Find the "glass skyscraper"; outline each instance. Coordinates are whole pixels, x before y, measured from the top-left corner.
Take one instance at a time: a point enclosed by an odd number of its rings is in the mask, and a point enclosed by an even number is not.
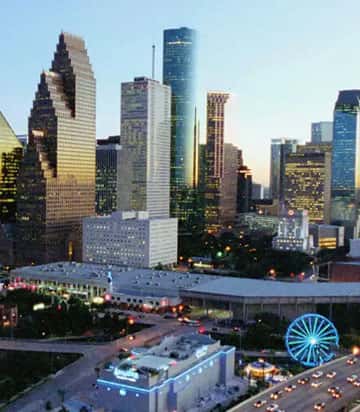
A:
[[[332,161],[331,200],[331,216],[332,222],[343,224],[347,238],[358,235],[357,224],[359,213],[360,166],[360,90],[344,90],[339,92],[338,98],[335,105],[334,114],[333,148]]]
[[[121,195],[119,188],[120,184],[120,170],[122,150],[120,145],[112,142],[111,137],[110,140],[98,142],[96,149],[96,213],[100,215],[108,215],[119,209],[120,200],[119,199]],[[120,142],[120,136],[118,136],[119,140]]]
[[[185,27],[164,30],[163,47],[163,82],[171,87],[172,98],[171,111],[171,178],[170,182],[171,192],[171,214],[186,222],[191,210],[191,195],[195,180],[194,173],[196,160],[194,148],[195,96],[196,70],[196,31]]]
[[[62,260],[81,259],[81,230],[82,218],[95,214],[95,121],[96,91],[95,80],[84,42],[81,38],[65,33],[61,33],[52,64],[51,69],[42,73],[29,118],[28,127],[29,142],[19,174],[18,189],[16,240],[16,258],[18,264],[43,263]]]
[[[285,169],[286,156],[291,153],[296,152],[297,140],[287,139],[272,139],[271,144],[271,155],[270,178],[270,195],[272,199],[283,203],[284,197]]]
[[[0,223],[12,223],[15,221],[16,209],[16,182],[23,153],[22,145],[18,139],[2,113],[0,111]]]

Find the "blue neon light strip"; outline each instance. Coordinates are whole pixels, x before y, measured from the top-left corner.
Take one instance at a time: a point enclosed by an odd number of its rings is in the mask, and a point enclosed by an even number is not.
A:
[[[97,382],[102,385],[110,386],[114,386],[116,388],[125,388],[129,390],[141,392],[145,393],[149,393],[154,391],[160,389],[170,382],[175,382],[182,377],[190,373],[194,370],[200,367],[204,364],[208,362],[221,355],[225,354],[226,355],[236,350],[233,346],[232,348],[227,351],[222,351],[218,352],[206,359],[175,377],[170,378],[164,381],[161,385],[155,386],[150,389],[146,389],[141,387],[131,386],[110,381],[102,379],[97,379]]]

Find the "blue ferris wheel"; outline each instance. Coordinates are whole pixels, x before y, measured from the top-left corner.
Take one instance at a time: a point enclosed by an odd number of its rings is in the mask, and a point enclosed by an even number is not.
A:
[[[330,320],[323,316],[318,314],[305,314],[295,319],[288,327],[285,337],[285,342],[287,350],[291,358],[305,366],[312,367],[317,366],[332,359],[335,354],[334,352],[339,344],[339,335],[334,325]]]

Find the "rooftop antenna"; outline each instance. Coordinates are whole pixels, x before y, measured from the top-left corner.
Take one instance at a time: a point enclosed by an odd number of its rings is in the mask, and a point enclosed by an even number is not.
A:
[[[155,46],[153,43],[152,48],[152,79],[155,80]]]

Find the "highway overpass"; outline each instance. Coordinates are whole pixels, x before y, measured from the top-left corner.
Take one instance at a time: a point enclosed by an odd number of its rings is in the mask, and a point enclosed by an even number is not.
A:
[[[286,382],[274,386],[249,399],[230,409],[228,412],[251,412],[258,411],[265,412],[267,407],[273,403],[279,404],[279,409],[288,412],[314,412],[314,403],[321,402],[325,402],[324,412],[336,412],[344,410],[350,402],[360,397],[360,389],[347,382],[346,378],[351,375],[356,374],[360,379],[360,358],[355,365],[348,365],[346,361],[350,356],[339,358],[320,367],[310,369],[303,373],[294,377]],[[337,386],[342,390],[343,394],[340,399],[333,399],[328,392],[329,386]],[[271,393],[282,390],[282,395],[278,400],[274,401],[270,398]],[[317,379],[311,377],[313,373],[318,370],[323,371],[325,376]],[[300,377],[309,377],[311,378],[309,383],[302,385],[297,382]],[[292,392],[288,393],[284,391],[284,387],[291,384],[296,385],[296,389]],[[255,408],[254,403],[259,400],[266,400],[266,404],[260,408]],[[311,382],[316,380],[324,382],[321,386],[316,388],[311,386]],[[326,373],[333,370],[337,373],[335,377],[331,379],[325,377]]]

